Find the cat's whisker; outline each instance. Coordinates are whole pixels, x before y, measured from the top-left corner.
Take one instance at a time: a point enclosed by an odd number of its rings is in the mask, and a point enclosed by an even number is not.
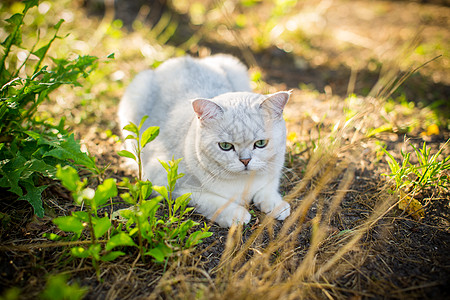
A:
[[[228,171],[224,169],[217,169],[216,168],[217,172],[211,172],[212,175],[209,175],[202,183],[201,188],[203,188],[209,184],[214,180],[215,180],[219,177],[224,173],[227,173]],[[229,175],[228,173],[227,175]]]
[[[287,178],[289,181],[289,176],[287,175],[292,175],[298,177],[297,173],[293,170],[293,169],[282,166],[284,167],[281,170],[281,174]]]

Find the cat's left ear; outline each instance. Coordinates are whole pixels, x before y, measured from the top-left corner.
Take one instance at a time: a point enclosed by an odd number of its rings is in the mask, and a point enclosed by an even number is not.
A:
[[[275,118],[281,118],[285,106],[288,101],[289,98],[292,91],[285,91],[274,93],[276,94],[268,95],[270,96],[261,102],[260,107],[265,109],[269,111],[270,113],[274,115]]]
[[[192,101],[192,105],[198,119],[203,120],[213,119],[223,114],[223,110],[222,107],[215,103],[215,102],[208,99],[196,99]]]

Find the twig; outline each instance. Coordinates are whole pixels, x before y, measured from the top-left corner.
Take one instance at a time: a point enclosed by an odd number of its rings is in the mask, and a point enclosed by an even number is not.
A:
[[[0,251],[4,252],[9,251],[19,251],[26,252],[32,249],[43,248],[61,247],[79,245],[92,244],[92,241],[73,241],[69,242],[64,242],[46,243],[42,243],[23,245],[18,245],[0,246]],[[100,243],[107,243],[107,241],[105,240],[101,240],[96,242]]]

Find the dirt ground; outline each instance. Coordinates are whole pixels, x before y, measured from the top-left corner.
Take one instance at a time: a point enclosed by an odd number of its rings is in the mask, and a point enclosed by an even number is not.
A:
[[[286,257],[283,274],[293,274],[308,257],[308,250],[314,246],[313,234],[317,218],[332,210],[332,202],[343,189],[341,202],[328,219],[321,218],[326,234],[314,256],[315,272],[345,246],[347,232],[362,232],[358,242],[350,248],[335,267],[310,282],[311,293],[298,295],[320,299],[450,299],[450,263],[449,190],[426,189],[416,196],[424,206],[425,218],[417,219],[396,207],[397,197],[387,192],[390,184],[383,174],[389,172],[387,161],[379,150],[381,144],[400,161],[400,150],[412,151],[410,144],[420,147],[425,140],[434,153],[449,140],[450,85],[448,47],[450,43],[450,7],[447,1],[318,1],[313,10],[305,4],[297,17],[308,21],[303,22],[310,47],[290,50],[289,39],[280,37],[280,44],[260,49],[242,46],[242,42],[250,38],[253,28],[249,26],[239,32],[239,36],[228,36],[229,31],[207,33],[200,25],[185,25],[168,43],[177,43],[197,30],[203,35],[196,47],[191,47],[187,53],[200,56],[220,52],[231,53],[241,58],[250,68],[261,72],[263,81],[255,89],[262,92],[293,89],[293,93],[285,113],[289,133],[295,133],[288,141],[288,153],[281,188],[283,195],[292,195],[291,202],[293,209],[300,208],[311,195],[316,195],[298,228],[293,227],[292,247]],[[163,299],[182,298],[253,299],[261,296],[257,291],[245,293],[231,290],[240,286],[224,275],[228,241],[233,238],[229,231],[212,224],[212,235],[190,253],[182,253],[168,266],[138,261],[132,255],[101,265],[102,281],[98,282],[92,267],[88,262],[70,259],[61,247],[47,247],[48,240],[41,237],[43,232],[56,232],[51,218],[78,209],[72,203],[69,193],[53,182],[45,194],[49,215],[41,219],[34,217],[28,204],[14,202],[10,195],[3,196],[6,206],[1,210],[13,218],[1,224],[0,296],[10,287],[20,287],[22,298],[34,298],[42,290],[46,274],[63,272],[71,276],[71,280],[89,288],[86,299]],[[434,52],[444,55],[408,78],[391,98],[403,97],[416,103],[412,113],[417,114],[418,122],[426,122],[421,117],[424,108],[434,103],[438,106],[433,112],[443,121],[438,134],[427,135],[424,123],[406,132],[403,127],[414,117],[406,114],[393,116],[381,113],[383,105],[375,98],[377,82],[383,79],[383,69],[378,61],[383,61],[399,74],[404,74],[412,64],[417,66],[434,58]],[[133,174],[122,168],[117,152],[121,147],[112,137],[81,124],[76,131],[77,136],[83,139],[100,164],[112,163],[106,174],[119,179]],[[245,253],[243,265],[264,251],[284,228],[278,220],[273,226],[264,230]],[[434,49],[432,54],[420,56],[415,51],[409,59],[398,59],[401,53],[390,58],[388,49],[401,47],[419,28],[421,44]],[[265,218],[255,207],[251,222],[242,229],[238,244],[243,245],[254,237]],[[119,136],[120,131],[115,121],[116,107],[108,107],[101,114],[101,126]],[[394,124],[391,129],[370,138],[362,137],[358,125],[375,128],[387,119]],[[119,2],[116,12],[127,24],[143,9]],[[364,116],[348,128],[338,122],[346,119],[345,110]],[[94,7],[94,0],[81,7],[90,18],[98,18],[102,10]],[[167,9],[163,4],[147,16],[154,24]],[[182,25],[187,17],[178,6],[170,10]],[[356,93],[354,103],[345,99],[349,93]],[[225,288],[220,285],[222,278],[228,278],[229,287]],[[331,173],[329,181],[321,188],[321,180]],[[203,295],[195,290],[198,286],[207,286]],[[204,222],[204,218],[194,213],[193,220]],[[317,173],[307,180],[310,169],[316,169]],[[442,156],[450,156],[450,149],[448,145]],[[264,4],[255,7],[264,12]],[[311,287],[313,283],[321,284],[320,288]],[[303,181],[306,185],[296,192]],[[167,281],[172,288],[167,291]],[[118,202],[115,208],[124,206]]]

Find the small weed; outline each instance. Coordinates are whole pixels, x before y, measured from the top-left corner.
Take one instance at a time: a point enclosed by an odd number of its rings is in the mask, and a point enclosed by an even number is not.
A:
[[[83,258],[90,258],[99,278],[100,274],[98,266],[99,260],[106,261],[113,260],[119,256],[126,254],[121,251],[112,251],[112,249],[118,246],[134,246],[135,244],[131,238],[126,234],[114,228],[110,219],[107,215],[101,217],[98,213],[98,209],[106,204],[109,199],[117,195],[117,189],[115,180],[110,178],[106,180],[94,190],[86,186],[88,180],[81,181],[76,170],[69,166],[62,167],[58,166],[57,176],[65,187],[71,192],[76,204],[80,205],[84,204],[87,211],[80,211],[72,212],[71,216],[56,217],[53,221],[62,231],[74,233],[71,239],[75,241],[82,239],[82,234],[85,229],[88,230],[91,243],[87,248],[80,246],[75,246],[71,248],[71,254],[76,257]],[[106,238],[106,234],[112,230],[113,235]]]
[[[3,52],[0,63],[0,186],[17,196],[19,200],[26,200],[31,204],[37,216],[43,217],[44,213],[41,193],[48,187],[41,182],[43,177],[54,179],[56,172],[56,165],[70,163],[81,166],[97,173],[101,172],[95,165],[94,158],[81,151],[79,142],[74,139],[74,135],[66,129],[64,117],[55,124],[47,120],[42,121],[36,115],[37,109],[48,97],[51,92],[64,85],[80,86],[79,79],[87,77],[96,66],[97,58],[92,56],[80,56],[74,60],[58,59],[52,59],[55,66],[51,69],[43,64],[50,47],[55,40],[60,38],[58,32],[64,20],[60,20],[54,27],[54,33],[48,42],[38,49],[35,49],[39,42],[39,36],[21,65],[14,63],[17,50],[22,48],[22,40],[21,35],[25,17],[30,9],[38,5],[38,1],[29,0],[23,2],[24,6],[22,13],[16,13],[6,20],[8,24],[6,29],[9,34],[1,45]],[[37,62],[31,63],[30,55],[37,57]],[[21,75],[27,73],[25,69],[32,70],[28,75]]]
[[[410,144],[413,148],[418,161],[418,163],[414,164],[410,162],[411,153],[405,153],[401,150],[402,161],[400,165],[391,154],[384,148],[380,149],[389,157],[388,162],[391,172],[390,174],[383,174],[395,180],[395,190],[403,189],[407,187],[410,187],[418,191],[425,189],[427,187],[431,187],[435,188],[440,187],[445,189],[449,189],[449,178],[445,175],[445,171],[450,169],[450,156],[445,157],[442,161],[438,159],[442,152],[449,142],[448,140],[434,155],[431,155],[431,148],[426,148],[426,142],[424,142],[422,148],[417,149],[414,145]]]
[[[70,285],[68,283],[68,278],[64,275],[59,274],[57,275],[52,275],[48,277],[47,283],[43,292],[41,293],[39,298],[45,300],[76,300],[83,299],[87,292],[85,288],[80,287],[77,283]]]
[[[194,209],[187,206],[190,200],[190,194],[185,194],[174,199],[173,194],[177,180],[185,175],[178,173],[178,166],[181,159],[173,159],[167,163],[160,161],[167,173],[168,186],[152,186],[151,181],[142,181],[142,167],[141,152],[143,148],[159,134],[159,127],[149,127],[141,135],[141,128],[148,116],[144,116],[138,127],[133,122],[123,128],[133,134],[127,136],[125,140],[131,139],[136,141],[134,153],[126,150],[119,151],[119,155],[135,160],[138,165],[139,175],[134,186],[125,179],[122,185],[127,187],[131,193],[125,193],[120,196],[128,203],[133,205],[138,204],[132,209],[122,211],[121,215],[128,220],[125,227],[131,236],[138,235],[140,252],[142,256],[149,255],[159,262],[163,262],[176,250],[187,249],[200,243],[203,239],[212,235],[209,231],[209,227],[205,225],[201,230],[188,234],[193,227],[201,225],[186,217]],[[161,218],[156,214],[161,206],[159,202],[165,200],[166,210]],[[162,195],[149,200],[145,200],[152,194],[152,189]]]
[[[142,161],[141,157],[142,149],[150,142],[156,138],[159,132],[159,127],[149,127],[141,134],[141,129],[147,117],[143,117],[138,127],[133,122],[123,128],[133,133],[125,138],[136,140],[134,153],[126,150],[119,151],[119,155],[135,160],[139,167],[138,176],[132,184],[128,178],[123,179],[119,186],[126,188],[127,192],[120,194],[121,199],[131,205],[130,209],[121,210],[120,215],[126,219],[125,228],[121,222],[116,226],[108,215],[100,215],[99,209],[107,205],[108,200],[118,195],[116,180],[111,178],[106,179],[94,190],[87,186],[87,179],[81,181],[76,170],[70,166],[58,166],[56,175],[71,193],[76,204],[86,206],[85,211],[77,211],[68,216],[58,217],[53,220],[60,230],[72,233],[70,237],[71,241],[78,241],[86,239],[82,232],[87,231],[89,243],[86,247],[78,245],[71,248],[71,254],[79,258],[90,259],[96,271],[98,279],[100,279],[99,261],[112,261],[126,252],[114,250],[118,247],[139,247],[140,257],[151,256],[157,262],[165,262],[174,252],[193,247],[212,234],[206,225],[201,229],[191,233],[191,229],[200,224],[188,218],[187,214],[192,211],[193,207],[187,207],[190,194],[185,194],[174,199],[173,194],[177,180],[185,174],[178,174],[178,165],[181,159],[161,163],[167,172],[168,185],[163,187],[152,186],[150,181],[142,179]],[[163,199],[167,210],[161,217],[158,213]],[[162,195],[147,200],[154,190]],[[45,236],[54,240],[63,238],[55,234]]]
[[[68,276],[63,274],[57,274],[55,275],[50,275],[47,279],[46,285],[41,293],[40,293],[38,298],[44,300],[77,300],[81,299],[85,296],[88,291],[85,287],[80,287],[78,283],[68,284]],[[16,287],[12,287],[5,290],[0,296],[0,300],[14,300],[27,298],[31,297],[29,295],[25,297],[25,293],[21,289]]]
[[[422,204],[413,196],[428,188],[440,188],[448,191],[450,186],[450,179],[448,175],[448,170],[450,170],[450,156],[439,159],[442,152],[449,142],[448,140],[435,154],[431,155],[431,148],[427,148],[425,141],[422,148],[418,148],[411,144],[418,163],[411,163],[411,153],[401,151],[402,160],[399,164],[393,156],[384,148],[380,148],[388,157],[387,161],[391,170],[391,174],[382,174],[393,179],[396,184],[392,191],[399,193],[400,199],[398,205],[400,209],[405,210],[414,217],[419,219],[424,216]]]

